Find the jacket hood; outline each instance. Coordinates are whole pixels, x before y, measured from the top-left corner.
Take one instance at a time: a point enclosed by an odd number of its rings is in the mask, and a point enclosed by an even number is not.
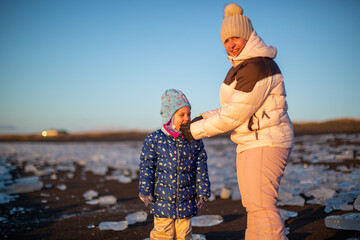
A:
[[[228,55],[228,58],[231,63],[234,67],[241,63],[243,61],[250,58],[261,57],[268,57],[272,59],[276,57],[277,53],[277,49],[275,47],[271,46],[267,46],[263,41],[257,34],[256,31],[253,31],[249,39],[241,53],[238,56],[234,57]]]

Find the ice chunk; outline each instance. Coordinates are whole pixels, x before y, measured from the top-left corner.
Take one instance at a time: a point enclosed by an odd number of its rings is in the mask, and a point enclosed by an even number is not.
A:
[[[325,213],[329,213],[333,211],[333,208],[332,207],[328,205],[329,206],[325,206],[324,211]]]
[[[216,200],[216,197],[214,193],[212,193],[209,199],[208,200],[208,201],[212,201]]]
[[[27,164],[24,169],[25,172],[27,173],[31,172],[36,173],[38,171],[36,167],[32,164]]]
[[[3,217],[0,217],[0,222],[5,223],[9,222],[7,221],[9,220],[5,217],[7,216]]]
[[[360,178],[360,174],[351,174],[350,176],[352,180],[359,180]]]
[[[191,222],[192,226],[197,227],[208,227],[216,225],[221,223],[223,220],[222,216],[218,215],[202,215],[200,216],[196,216],[191,219]]]
[[[206,240],[206,236],[201,234],[193,234],[192,236],[192,240]]]
[[[126,221],[113,222],[109,221],[104,221],[106,222],[101,222],[99,225],[99,230],[109,230],[120,231],[125,230],[128,226],[128,222]]]
[[[50,197],[51,195],[47,193],[42,193],[41,191],[40,196],[43,197]]]
[[[321,187],[322,188],[312,190],[306,193],[305,192],[305,196],[310,197],[310,196],[314,196],[315,198],[322,199],[332,198],[335,194],[336,193],[335,190],[327,188]]]
[[[297,217],[298,213],[293,211],[289,211],[281,209],[279,209],[280,211],[280,215],[283,220],[284,221],[288,220],[286,219]]]
[[[348,214],[332,216],[329,216],[325,218],[325,223],[326,227],[330,228],[347,230],[351,230],[360,231],[360,213],[348,213]]]
[[[0,181],[6,180],[10,180],[12,178],[10,174],[9,173],[11,169],[10,167],[2,165],[0,165]]]
[[[349,170],[349,168],[348,167],[344,165],[341,165],[336,168],[336,169],[343,172],[348,172]]]
[[[75,172],[76,169],[75,166],[71,165],[57,165],[56,168],[57,171],[66,171]]]
[[[354,209],[353,205],[340,205],[340,210],[347,211],[352,211]]]
[[[93,200],[91,200],[86,202],[86,204],[92,205],[96,205],[99,204],[99,200],[97,199]]]
[[[290,199],[286,199],[282,200],[277,203],[278,206],[288,205],[299,206],[304,206],[305,202],[305,199],[300,196],[296,196]]]
[[[104,166],[101,166],[98,164],[93,163],[89,162],[87,162],[85,168],[86,171],[90,171],[94,173],[96,175],[105,176],[106,172],[108,171],[108,167],[103,165]]]
[[[360,194],[356,199],[353,205],[356,210],[359,211],[360,211]]]
[[[54,173],[55,171],[56,170],[52,167],[47,167],[47,168],[40,170],[38,170],[34,173],[38,176],[41,176],[50,175]]]
[[[220,198],[223,199],[229,199],[231,195],[232,192],[231,189],[225,188],[225,187],[221,189]]]
[[[147,214],[145,211],[140,211],[133,213],[126,216],[126,218],[125,218],[129,225],[131,224],[135,224],[137,222],[142,222],[146,221],[148,215]]]
[[[72,179],[74,177],[74,173],[70,172],[69,172],[66,174],[67,178]]]
[[[351,206],[350,203],[354,202],[354,200],[358,195],[360,192],[360,191],[354,191],[350,192],[345,192],[339,193],[337,197],[325,199],[321,204],[324,205],[329,206],[333,209],[338,210],[350,210]]]
[[[43,182],[39,180],[39,177],[37,176],[28,176],[30,177],[25,177],[16,179],[14,183],[6,187],[6,192],[10,194],[19,193],[24,193],[36,191],[41,190],[43,186]]]
[[[10,203],[8,202],[13,201],[17,198],[17,195],[10,195],[3,193],[0,192],[0,204]]]
[[[64,184],[60,184],[56,186],[59,190],[65,191],[67,188],[68,187]]]
[[[241,200],[241,194],[238,188],[235,188],[237,189],[233,189],[235,190],[233,191],[231,196],[232,200],[236,201],[237,200]]]
[[[122,175],[119,175],[115,176],[106,176],[105,179],[108,180],[116,180],[120,182],[121,183],[125,183],[123,184],[130,183],[132,180],[132,178],[127,176]]]
[[[106,205],[115,204],[117,202],[117,198],[115,196],[109,195],[105,195],[107,196],[103,196],[99,198],[99,204],[102,205]]]
[[[91,200],[96,197],[98,196],[98,192],[94,190],[89,190],[83,194],[83,197],[87,200]]]

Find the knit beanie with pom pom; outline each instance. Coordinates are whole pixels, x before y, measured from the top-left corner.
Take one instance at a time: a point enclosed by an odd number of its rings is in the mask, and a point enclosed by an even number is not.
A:
[[[240,37],[246,40],[248,40],[253,30],[252,24],[248,17],[244,15],[243,14],[243,10],[238,4],[234,3],[229,3],[231,4],[226,5],[224,9],[224,18],[222,22],[222,25],[220,33],[222,43],[224,44],[226,40],[227,39],[231,37]]]

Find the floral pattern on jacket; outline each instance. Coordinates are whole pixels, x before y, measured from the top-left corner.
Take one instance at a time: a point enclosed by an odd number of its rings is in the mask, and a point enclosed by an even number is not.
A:
[[[207,168],[207,155],[202,140],[195,140],[191,142],[181,137],[175,138],[166,134],[162,130],[158,130],[146,136],[140,157],[140,168],[139,193],[145,195],[154,195],[155,201],[150,207],[150,212],[157,217],[176,219],[180,219],[197,215],[196,198],[202,196],[210,198],[210,185]]]

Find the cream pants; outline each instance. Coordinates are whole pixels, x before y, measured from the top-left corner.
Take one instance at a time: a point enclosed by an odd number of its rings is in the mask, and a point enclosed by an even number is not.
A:
[[[237,154],[237,174],[239,187],[242,198],[242,203],[247,212],[247,226],[245,234],[245,240],[252,240],[259,239],[264,240],[281,240],[286,239],[284,231],[284,224],[280,216],[279,211],[276,206],[278,195],[280,180],[283,175],[287,160],[292,149],[264,147],[266,148],[253,148]]]
[[[150,234],[150,239],[153,240],[170,240],[174,239],[179,240],[191,240],[192,238],[192,233],[191,218],[178,219],[162,218],[154,217],[154,227]]]

